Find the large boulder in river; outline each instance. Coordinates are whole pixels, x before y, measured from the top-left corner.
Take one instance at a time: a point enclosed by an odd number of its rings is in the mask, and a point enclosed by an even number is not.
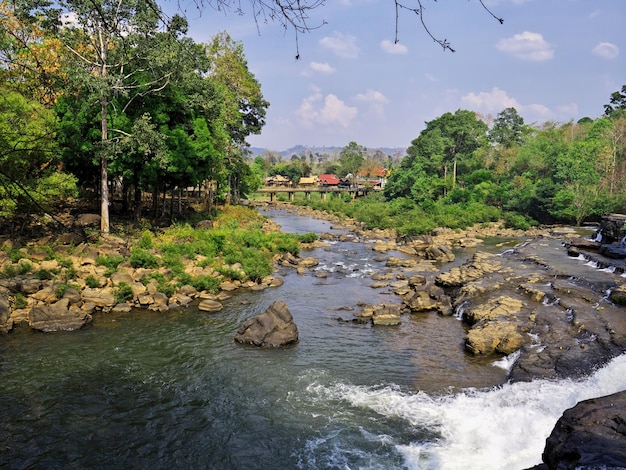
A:
[[[69,299],[63,299],[53,304],[33,307],[29,314],[29,322],[32,329],[45,332],[64,331],[72,331],[81,328],[92,321],[92,317],[84,311],[76,308],[69,308]]]
[[[281,301],[276,301],[263,313],[252,318],[243,323],[237,332],[234,339],[241,343],[250,344],[263,347],[278,347],[287,345],[298,341],[298,329],[286,304]]]
[[[549,469],[572,469],[577,468],[592,469],[621,469],[626,468],[626,391],[603,397],[582,401],[572,408],[565,411],[546,441],[546,445],[543,454],[543,460]]]

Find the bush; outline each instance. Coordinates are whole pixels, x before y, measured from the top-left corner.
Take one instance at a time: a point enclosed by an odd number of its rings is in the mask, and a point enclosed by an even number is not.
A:
[[[20,293],[16,293],[13,297],[13,307],[17,309],[20,309],[25,308],[28,306],[28,302],[26,297],[22,294]]]
[[[128,284],[124,282],[120,282],[114,290],[115,297],[117,302],[120,303],[126,302],[133,299],[133,294],[132,287]]]
[[[531,224],[527,218],[520,214],[513,212],[505,212],[503,216],[504,217],[505,227],[520,230],[528,230],[531,226]]]
[[[140,268],[153,269],[158,268],[160,264],[158,258],[153,254],[143,249],[139,248],[137,249],[133,249],[130,256],[129,261],[133,268]]]
[[[124,261],[124,257],[120,255],[101,255],[96,257],[96,265],[105,267],[113,272],[115,271],[120,263]]]
[[[190,280],[189,284],[199,291],[204,291],[208,292],[215,293],[219,292],[220,288],[221,280],[218,278],[213,276],[203,275],[204,276],[199,276]]]
[[[54,279],[55,275],[52,271],[45,269],[39,269],[35,274],[36,278],[40,280],[50,280]]]
[[[94,275],[88,275],[85,279],[85,284],[90,288],[95,288],[99,287],[99,283],[97,279]]]
[[[152,234],[150,231],[146,230],[142,233],[140,240],[139,241],[139,247],[146,250],[154,248],[153,247],[153,239]]]

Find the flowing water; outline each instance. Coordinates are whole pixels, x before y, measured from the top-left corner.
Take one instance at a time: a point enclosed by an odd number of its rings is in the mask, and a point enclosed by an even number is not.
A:
[[[404,316],[399,327],[375,327],[349,321],[359,301],[374,304],[399,301],[383,289],[371,289],[370,273],[384,269],[384,259],[379,259],[367,244],[347,241],[302,254],[320,259],[320,265],[311,274],[299,275],[293,270],[282,272],[285,282],[281,288],[233,295],[220,313],[205,313],[192,308],[164,313],[137,311],[126,314],[97,314],[93,325],[72,333],[36,334],[22,328],[0,339],[0,467],[15,469],[143,468],[158,469],[521,469],[539,463],[545,440],[561,413],[580,400],[626,389],[626,355],[617,358],[582,381],[541,381],[506,384],[507,362],[470,357],[463,352],[464,326],[455,318],[432,314]],[[240,323],[264,310],[275,300],[285,300],[299,328],[299,344],[285,349],[260,349],[237,344],[232,339]],[[269,214],[289,232],[333,231],[327,222],[274,211]],[[558,249],[547,245],[546,252]]]

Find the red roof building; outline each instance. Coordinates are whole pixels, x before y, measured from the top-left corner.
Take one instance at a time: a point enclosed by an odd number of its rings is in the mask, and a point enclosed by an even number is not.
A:
[[[332,174],[323,174],[318,177],[320,184],[327,186],[337,186],[339,183],[339,179],[336,175]]]

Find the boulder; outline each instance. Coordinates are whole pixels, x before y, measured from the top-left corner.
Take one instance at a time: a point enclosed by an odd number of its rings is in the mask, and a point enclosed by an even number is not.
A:
[[[495,353],[510,354],[521,348],[524,344],[525,338],[518,330],[515,324],[509,322],[497,321],[489,321],[475,326],[469,331],[466,337],[466,349],[471,353],[475,355],[487,355]]]
[[[78,227],[98,227],[100,224],[100,215],[96,214],[91,214],[88,213],[84,214],[80,214],[76,217],[75,224]]]
[[[211,299],[204,299],[199,303],[198,308],[199,310],[203,311],[214,312],[222,310],[223,306],[219,301]]]
[[[0,333],[4,334],[10,331],[13,327],[13,321],[11,318],[11,311],[10,306],[8,300],[5,296],[0,296]]]
[[[400,306],[395,304],[385,304],[375,308],[372,314],[372,321],[374,325],[392,326],[397,325],[401,323],[401,315]]]
[[[287,345],[298,341],[298,329],[286,304],[281,301],[276,301],[263,313],[252,318],[243,323],[237,332],[234,339],[241,343],[250,344],[263,347],[278,347]]]
[[[565,411],[546,441],[546,445],[542,457],[548,469],[572,469],[576,468],[591,469],[621,469],[626,468],[626,390],[612,395],[583,401]]]
[[[112,307],[117,304],[116,298],[111,289],[107,288],[85,288],[81,293],[82,300],[86,303],[93,303],[97,307],[103,307],[108,308]]]
[[[52,305],[38,306],[31,308],[29,315],[29,322],[32,329],[45,332],[64,331],[72,331],[81,328],[92,320],[92,316],[76,309],[69,309],[69,300],[63,299]]]

